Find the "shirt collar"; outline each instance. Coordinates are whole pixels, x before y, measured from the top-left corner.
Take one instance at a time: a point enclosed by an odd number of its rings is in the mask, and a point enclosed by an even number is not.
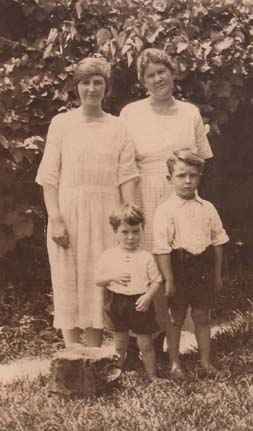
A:
[[[191,200],[184,199],[180,197],[174,192],[171,196],[171,198],[175,204],[179,207],[181,207],[187,203],[187,202],[191,201],[195,201],[203,205],[203,199],[199,197],[199,196],[196,191],[194,198],[190,199]]]

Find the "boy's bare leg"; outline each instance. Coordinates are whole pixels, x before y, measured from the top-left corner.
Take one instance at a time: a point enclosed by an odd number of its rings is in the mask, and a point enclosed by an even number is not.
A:
[[[129,333],[127,332],[114,332],[113,335],[114,343],[116,351],[120,356],[119,363],[119,367],[122,368],[125,360],[126,358],[127,350],[129,342]]]
[[[210,352],[211,336],[209,322],[209,310],[207,309],[192,308],[192,316],[195,327],[195,335],[198,345],[200,356],[200,360],[202,368],[209,370],[212,366],[210,362]]]
[[[70,344],[75,343],[80,343],[80,329],[76,327],[77,328],[69,329],[62,329],[62,334],[64,339],[65,345],[67,348]]]
[[[100,347],[102,343],[103,331],[103,329],[93,328],[87,328],[86,331],[87,346],[90,347]]]
[[[170,306],[169,309],[169,318],[167,324],[166,336],[167,340],[168,348],[170,359],[170,366],[172,374],[174,371],[182,369],[181,368],[179,356],[179,351],[181,331],[184,321],[186,316],[187,308],[183,307],[182,308]]]
[[[151,380],[155,380],[157,376],[156,375],[156,361],[155,348],[154,350],[152,335],[150,334],[138,334],[136,335],[137,339],[137,343],[140,350],[142,354],[142,357],[145,369],[150,379]]]

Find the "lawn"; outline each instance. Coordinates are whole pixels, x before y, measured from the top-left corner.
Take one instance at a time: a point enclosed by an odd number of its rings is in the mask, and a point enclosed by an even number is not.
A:
[[[117,387],[103,395],[85,400],[65,398],[49,393],[47,386],[49,377],[40,376],[32,382],[28,380],[18,380],[7,385],[0,384],[1,397],[0,406],[0,431],[157,431],[246,431],[253,430],[253,341],[252,333],[253,323],[253,312],[249,305],[247,298],[251,297],[252,287],[252,273],[245,278],[235,278],[230,286],[226,288],[220,297],[215,315],[220,318],[223,310],[227,319],[232,318],[233,322],[229,329],[214,338],[212,344],[213,362],[220,371],[220,375],[215,378],[204,376],[199,369],[197,351],[183,355],[182,362],[187,375],[183,382],[177,382],[168,375],[168,362],[159,363],[159,372],[163,380],[157,383],[148,383],[143,372],[141,363],[130,363]],[[45,304],[40,297],[35,302],[29,298],[30,306],[21,314],[26,302],[19,301],[12,309],[12,313],[7,316],[8,302],[6,298],[0,314],[5,317],[0,330],[1,350],[1,363],[25,356],[48,356],[63,346],[61,338],[51,327],[51,321],[45,317]],[[237,308],[243,311],[233,312]]]
[[[171,379],[167,372],[167,366],[165,362],[159,365],[160,375],[165,378],[158,383],[148,383],[145,379],[141,366],[126,370],[119,385],[109,393],[86,400],[74,399],[67,399],[48,393],[47,386],[48,378],[40,377],[31,383],[27,380],[17,381],[1,387],[0,424],[1,431],[133,431],[137,430],[184,431],[247,431],[253,429],[253,364],[252,349],[253,345],[252,334],[252,312],[237,315],[236,322],[232,326],[230,330],[219,335],[213,340],[213,350],[214,362],[220,371],[220,375],[215,379],[203,376],[198,367],[197,356],[196,352],[184,355],[182,359],[187,376],[184,382],[177,382]]]

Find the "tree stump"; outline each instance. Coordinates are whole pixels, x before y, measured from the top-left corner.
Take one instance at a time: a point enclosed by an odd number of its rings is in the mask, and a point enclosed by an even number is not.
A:
[[[65,396],[71,396],[86,397],[99,394],[113,385],[119,378],[121,374],[121,369],[117,366],[118,356],[112,348],[108,347],[95,347],[89,348],[79,344],[73,344],[69,347],[56,353],[52,360],[50,370],[50,382],[48,388],[49,392],[56,393]]]

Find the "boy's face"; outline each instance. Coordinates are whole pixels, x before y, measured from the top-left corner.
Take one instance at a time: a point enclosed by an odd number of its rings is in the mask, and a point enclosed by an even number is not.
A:
[[[134,250],[138,248],[140,242],[142,229],[142,225],[141,223],[134,225],[130,225],[126,223],[121,223],[116,233],[116,236],[119,243],[122,248],[128,250]]]
[[[198,166],[192,166],[187,164],[182,161],[177,161],[174,166],[174,171],[171,177],[171,180],[174,185],[176,194],[180,197],[184,199],[191,199],[195,196],[195,192],[198,187],[200,180],[200,174]]]

